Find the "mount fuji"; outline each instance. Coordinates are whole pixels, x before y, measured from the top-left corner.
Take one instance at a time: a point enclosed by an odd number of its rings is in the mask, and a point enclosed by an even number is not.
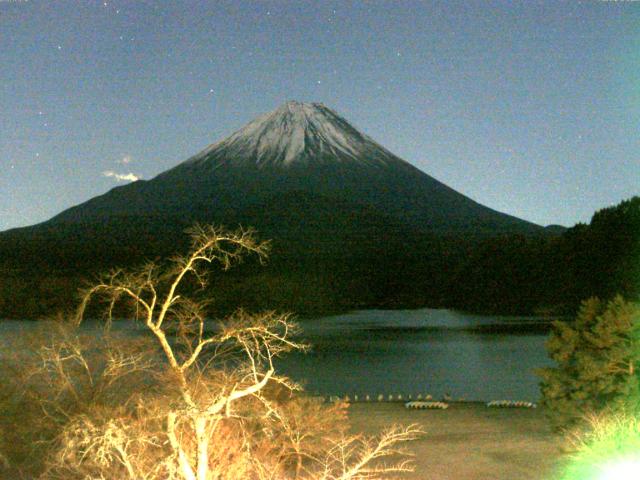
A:
[[[291,101],[251,122],[227,138],[206,148],[186,161],[148,181],[139,181],[113,189],[107,193],[65,211],[51,219],[48,223],[90,223],[116,218],[143,216],[173,216],[190,221],[215,221],[229,224],[250,220],[262,225],[261,218],[274,216],[273,209],[288,198],[290,203],[282,213],[291,215],[303,196],[305,203],[339,202],[343,210],[366,210],[418,230],[443,233],[467,233],[481,235],[491,235],[499,233],[534,233],[542,227],[483,206],[450,188],[401,159],[359,131],[334,111],[321,104]]]
[[[247,308],[278,308],[307,314],[373,306],[444,306],[462,265],[477,243],[498,235],[543,236],[546,229],[479,204],[404,161],[362,133],[334,111],[319,103],[288,102],[156,177],[120,186],[67,210],[40,224],[0,233],[0,272],[12,277],[14,296],[33,306],[30,311],[51,310],[50,299],[67,298],[57,303],[72,305],[71,296],[83,278],[100,271],[168,256],[188,247],[184,229],[196,222],[235,227],[239,225],[255,227],[261,239],[273,239],[273,249],[267,269],[257,269],[247,264],[228,282],[214,286],[218,304],[236,306],[240,298]],[[18,316],[24,315],[18,308],[0,314]]]

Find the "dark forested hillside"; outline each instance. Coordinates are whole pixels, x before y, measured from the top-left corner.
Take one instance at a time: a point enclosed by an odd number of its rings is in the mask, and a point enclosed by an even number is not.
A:
[[[581,300],[594,296],[608,300],[618,293],[628,298],[637,298],[640,294],[640,197],[635,197],[617,205],[600,210],[594,214],[589,224],[578,224],[558,236],[536,237],[504,236],[484,241],[471,251],[467,260],[462,262],[453,277],[448,304],[474,311],[502,312],[552,312],[573,313]]]
[[[366,209],[354,210],[346,217],[332,214],[346,206],[322,202],[325,210],[295,214],[319,219],[314,228],[298,229],[299,219],[289,218],[293,226],[287,230],[280,225],[263,223],[262,238],[273,238],[271,257],[266,268],[249,262],[232,273],[212,280],[213,310],[223,312],[240,303],[250,309],[273,308],[311,315],[368,307],[409,308],[425,306],[455,308],[486,313],[572,313],[583,299],[593,296],[609,298],[618,293],[632,299],[640,294],[640,197],[635,197],[618,205],[597,211],[589,224],[578,224],[560,235],[534,236],[512,235],[475,239],[424,234],[403,226]],[[160,225],[157,219],[147,218],[145,222],[132,223],[122,221],[100,226],[101,242],[90,241],[97,227],[78,223],[71,237],[51,224],[27,242],[18,230],[0,235],[0,256],[3,260],[3,279],[0,285],[0,317],[35,317],[45,315],[58,308],[71,308],[75,301],[75,291],[86,278],[117,265],[129,265],[163,257],[187,248],[187,238],[182,231],[189,225],[176,219]],[[304,204],[303,197],[299,193],[296,204]],[[308,208],[317,208],[317,202],[309,202]],[[103,238],[104,227],[110,233]]]

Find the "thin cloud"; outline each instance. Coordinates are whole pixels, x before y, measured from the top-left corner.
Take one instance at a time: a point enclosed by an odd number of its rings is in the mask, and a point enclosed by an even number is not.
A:
[[[115,162],[124,165],[126,165],[132,162],[133,158],[129,155],[125,155],[123,158]]]
[[[101,173],[103,176],[115,179],[117,181],[129,181],[134,182],[142,178],[132,172],[126,173],[118,173],[112,170],[108,170]]]

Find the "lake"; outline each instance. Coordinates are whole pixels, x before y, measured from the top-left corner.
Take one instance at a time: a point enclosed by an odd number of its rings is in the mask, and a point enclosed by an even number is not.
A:
[[[536,368],[551,365],[544,348],[549,323],[537,318],[527,317],[505,317],[474,315],[447,310],[421,309],[388,311],[376,310],[358,311],[343,315],[301,320],[304,336],[313,348],[307,354],[295,353],[277,362],[279,370],[305,385],[309,392],[327,395],[344,395],[377,398],[378,394],[412,396],[429,394],[438,400],[446,393],[457,399],[488,401],[499,399],[537,401],[539,397],[538,380],[532,371]],[[0,351],[4,340],[35,324],[32,322],[0,321]],[[117,322],[115,328],[121,330],[140,331],[140,327],[130,322]],[[98,328],[92,321],[86,328]]]
[[[535,401],[539,399],[538,379],[533,372],[535,368],[553,365],[545,351],[544,344],[547,337],[548,322],[537,318],[482,316],[445,310],[421,309],[393,311],[367,310],[342,315],[301,321],[305,336],[314,348],[310,353],[292,355],[278,363],[282,371],[297,380],[304,382],[308,391],[329,395],[369,395],[375,399],[380,393],[386,396],[428,394],[438,400],[446,393],[457,399],[488,401],[498,399]]]

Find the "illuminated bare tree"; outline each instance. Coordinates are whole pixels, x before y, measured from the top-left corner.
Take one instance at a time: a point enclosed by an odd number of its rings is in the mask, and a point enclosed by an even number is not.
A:
[[[206,316],[207,300],[194,299],[193,281],[199,288],[206,285],[209,265],[216,263],[226,270],[248,254],[256,255],[261,262],[266,258],[269,243],[257,241],[250,230],[227,231],[208,226],[195,226],[191,232],[192,242],[188,255],[172,258],[168,265],[147,264],[134,271],[115,270],[85,291],[74,322],[79,326],[92,299],[99,298],[105,301],[108,324],[123,305],[152,333],[167,367],[152,395],[140,394],[128,404],[135,404],[134,412],[121,410],[119,415],[78,415],[66,424],[63,434],[58,437],[59,447],[49,463],[48,478],[74,478],[74,467],[81,478],[103,478],[105,470],[128,479],[157,478],[200,480],[246,478],[371,479],[410,470],[406,459],[386,466],[375,463],[378,459],[399,453],[394,447],[398,443],[415,437],[419,431],[414,427],[390,430],[375,441],[347,435],[345,429],[326,419],[327,407],[307,403],[303,412],[294,392],[300,388],[289,379],[276,373],[273,361],[283,353],[306,348],[296,337],[297,327],[288,315],[269,312],[255,316],[239,310],[224,320],[211,325]],[[77,381],[67,375],[64,363],[70,361],[82,367],[82,352],[51,351],[48,365],[58,366],[57,380],[69,391],[74,392]],[[141,358],[122,356],[110,360],[118,371],[125,372],[140,365]],[[301,417],[310,414],[304,427]]]

